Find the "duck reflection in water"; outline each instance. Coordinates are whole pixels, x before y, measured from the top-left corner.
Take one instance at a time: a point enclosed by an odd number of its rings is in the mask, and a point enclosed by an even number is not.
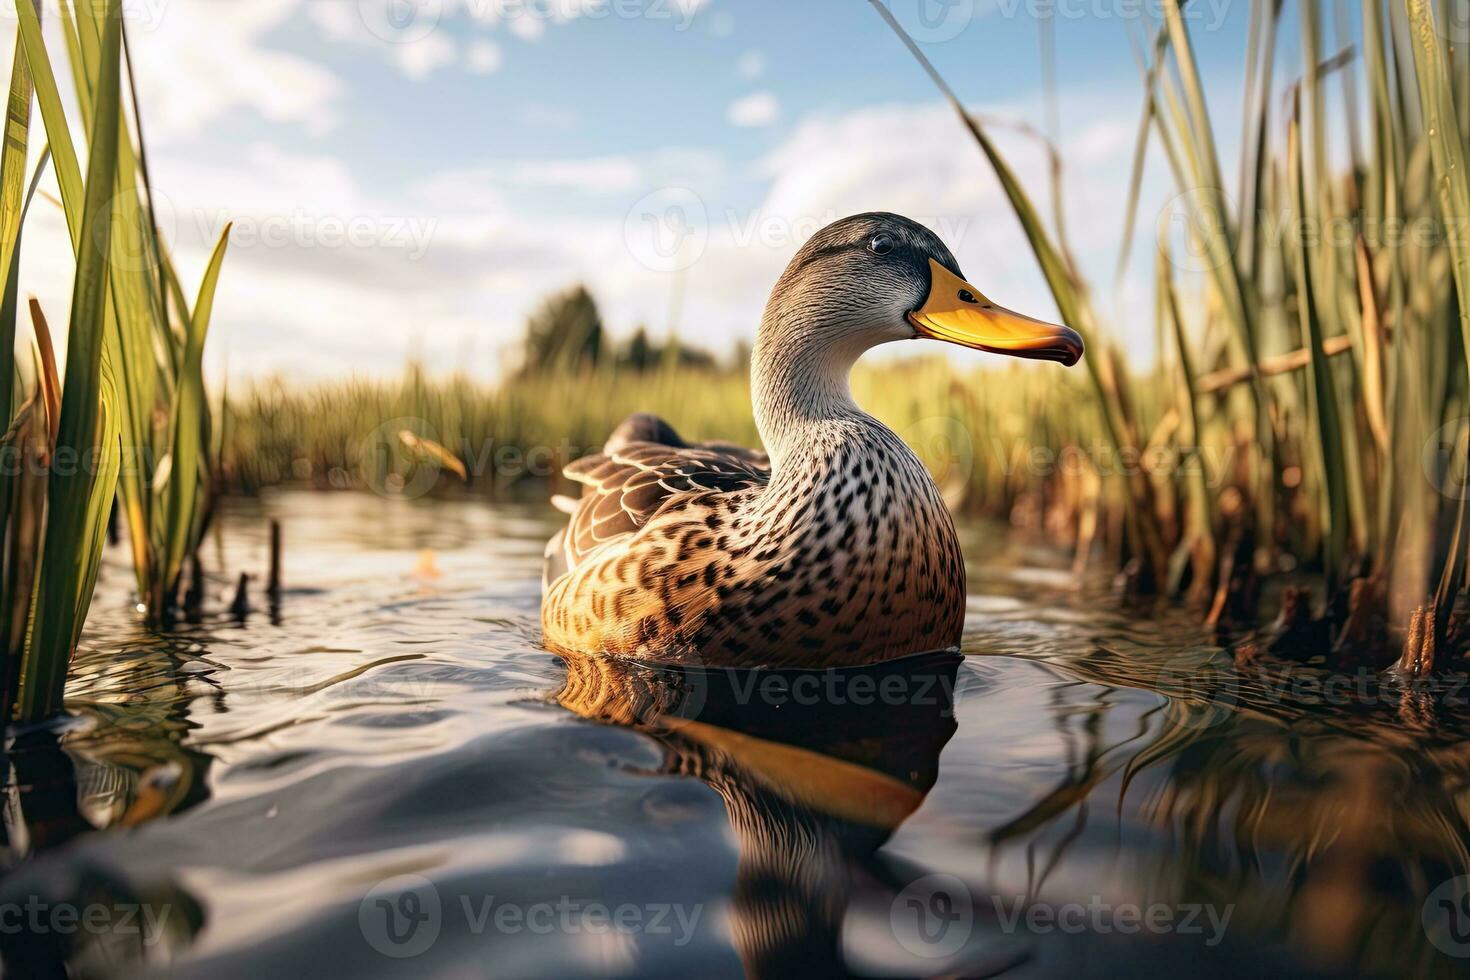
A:
[[[952,700],[960,655],[941,652],[870,667],[817,670],[757,670],[655,666],[597,656],[564,655],[569,674],[556,700],[584,718],[633,728],[657,740],[664,754],[657,773],[697,777],[722,797],[740,852],[731,912],[733,940],[748,976],[825,975],[844,972],[843,925],[854,895],[897,894],[905,884],[875,856],[897,827],[918,808],[937,778],[939,754],[956,730]]]

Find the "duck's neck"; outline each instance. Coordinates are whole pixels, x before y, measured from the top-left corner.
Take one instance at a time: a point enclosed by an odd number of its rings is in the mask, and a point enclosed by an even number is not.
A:
[[[787,330],[771,329],[775,325],[764,322],[752,353],[751,381],[755,421],[775,474],[803,450],[823,441],[823,433],[834,423],[865,416],[852,399],[849,386],[850,370],[868,346],[854,342],[847,344],[818,344]]]

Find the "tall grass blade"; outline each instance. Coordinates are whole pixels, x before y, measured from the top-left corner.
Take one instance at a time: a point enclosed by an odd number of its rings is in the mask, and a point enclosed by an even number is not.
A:
[[[1187,440],[1183,444],[1193,457],[1192,464],[1185,463],[1190,520],[1193,526],[1188,540],[1194,573],[1191,591],[1197,601],[1203,601],[1213,589],[1213,578],[1218,552],[1214,534],[1209,486],[1201,458],[1203,444],[1198,382],[1171,274],[1168,256],[1161,247],[1156,267],[1156,276],[1162,300],[1161,315],[1172,325],[1172,337],[1179,360],[1179,400],[1183,416],[1188,422]]]
[[[1308,391],[1325,500],[1322,521],[1327,533],[1324,545],[1323,563],[1329,591],[1334,591],[1345,559],[1349,522],[1346,467],[1343,455],[1343,434],[1338,412],[1338,397],[1331,366],[1326,353],[1307,242],[1302,238],[1294,250],[1298,315],[1311,358]],[[1298,121],[1293,118],[1288,137],[1288,155],[1291,180],[1293,213],[1301,217],[1307,192]]]
[[[4,148],[0,153],[0,275],[5,276],[0,291],[0,354],[4,355],[0,368],[0,427],[8,429],[16,399],[15,389],[16,373],[12,368],[16,339],[18,292],[19,244],[24,204],[22,199],[25,167],[29,139],[30,115],[33,87],[20,44],[17,38],[7,101]],[[0,543],[9,527],[14,482],[0,474]],[[0,600],[11,595],[5,563],[0,562]]]
[[[103,399],[103,363],[109,275],[112,200],[116,177],[120,114],[117,110],[120,91],[120,0],[109,0],[106,7],[98,95],[89,128],[89,162],[76,273],[56,453],[47,493],[47,517],[32,643],[34,649],[23,668],[17,702],[17,720],[32,721],[60,711],[66,672],[95,577],[105,533],[105,518],[97,519],[102,498],[110,500],[117,467],[117,443],[105,441],[113,431],[114,411]]]
[[[35,88],[37,102],[46,131],[74,251],[79,253],[82,239],[83,185],[81,168],[65,115],[60,94],[47,50],[45,46],[37,13],[29,3],[19,3],[17,7],[20,44],[24,50]]]
[[[8,364],[15,345],[18,286],[14,271],[20,233],[33,87],[19,38],[17,37],[6,107],[4,148],[0,153],[0,275],[4,275],[4,306],[0,308],[0,350]],[[0,371],[0,420],[8,423],[14,403],[14,374],[8,367]],[[0,512],[0,528],[5,527],[4,514]]]
[[[206,434],[202,424],[206,407],[203,376],[203,351],[213,307],[215,291],[228,244],[230,229],[228,225],[223,231],[209,261],[192,315],[188,319],[188,340],[178,384],[172,427],[173,432],[171,476],[166,489],[167,504],[166,513],[168,540],[163,579],[170,593],[175,591],[184,561],[195,543],[198,526],[201,479],[208,467]]]
[[[1457,117],[1444,39],[1436,29],[1428,0],[1404,0],[1411,33],[1413,65],[1418,84],[1440,208],[1446,225],[1456,232],[1447,236],[1461,335],[1461,345],[1470,373],[1470,244],[1460,230],[1470,226],[1470,185],[1467,181],[1465,149]],[[1435,597],[1441,626],[1446,627],[1451,606],[1446,583],[1456,575],[1452,566]],[[1466,496],[1462,494],[1450,566],[1463,554],[1463,544],[1459,539],[1465,522]]]

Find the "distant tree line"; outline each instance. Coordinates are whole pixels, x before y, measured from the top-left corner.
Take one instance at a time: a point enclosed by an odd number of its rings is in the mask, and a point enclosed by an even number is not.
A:
[[[719,360],[707,350],[685,344],[674,338],[661,343],[651,338],[645,326],[640,326],[624,344],[616,345],[606,336],[602,319],[594,299],[585,286],[577,285],[549,297],[528,319],[523,344],[521,372],[529,374],[573,371],[610,363],[637,371],[652,371],[668,366],[691,368],[713,368],[719,366]],[[744,344],[737,349],[736,367],[749,360]]]

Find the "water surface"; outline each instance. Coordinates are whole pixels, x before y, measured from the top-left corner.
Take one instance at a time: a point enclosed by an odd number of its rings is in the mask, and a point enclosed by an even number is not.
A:
[[[203,554],[215,570],[206,621],[153,635],[136,624],[122,550],[111,554],[68,694],[71,724],[16,740],[5,815],[10,867],[0,881],[0,949],[10,976],[308,976],[879,975],[1450,975],[1469,961],[1470,909],[1452,879],[1467,873],[1465,699],[1453,683],[1407,691],[1369,675],[1343,677],[1286,665],[1240,672],[1188,615],[1122,609],[1102,574],[1074,576],[1065,557],[994,527],[965,528],[971,595],[963,656],[935,656],[881,669],[813,674],[665,671],[594,660],[567,662],[538,648],[539,554],[557,516],[543,505],[510,506],[469,499],[394,501],[356,494],[288,493],[229,504]],[[256,588],[248,617],[226,613],[234,574],[265,572],[269,517],[285,527],[285,593],[273,604]]]

